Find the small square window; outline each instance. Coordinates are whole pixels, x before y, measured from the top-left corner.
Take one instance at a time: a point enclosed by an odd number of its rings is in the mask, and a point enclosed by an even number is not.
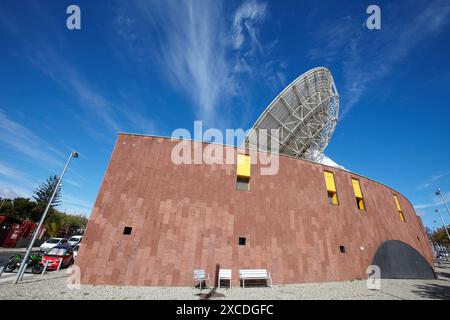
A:
[[[345,253],[345,246],[340,245],[342,246],[340,246],[340,251],[341,253]]]
[[[246,177],[244,177],[238,176],[236,182],[236,188],[237,190],[246,191],[250,191],[250,178]]]
[[[130,235],[132,231],[132,227],[124,227],[123,234],[126,235]]]
[[[246,238],[244,237],[239,237],[239,245],[244,246],[246,245]]]

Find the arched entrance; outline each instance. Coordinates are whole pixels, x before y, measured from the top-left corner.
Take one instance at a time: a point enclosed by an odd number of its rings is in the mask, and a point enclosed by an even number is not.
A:
[[[426,259],[415,249],[402,241],[396,240],[390,240],[382,243],[377,250],[372,260],[372,265],[376,265],[380,267],[382,279],[435,279],[436,277],[432,268]]]

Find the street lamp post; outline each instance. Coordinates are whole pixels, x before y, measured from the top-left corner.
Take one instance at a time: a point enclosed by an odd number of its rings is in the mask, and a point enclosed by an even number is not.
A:
[[[60,184],[64,176],[70,162],[72,158],[78,158],[78,152],[72,151],[68,159],[56,186],[48,203],[46,208],[36,229],[34,233],[31,241],[29,245],[26,253],[21,263],[15,282],[16,285],[19,282],[21,277],[25,271],[25,266],[34,244],[40,229],[50,208],[54,198],[60,186]]]
[[[440,213],[438,209],[435,209],[435,211],[439,216],[441,220],[443,227],[446,232],[447,236],[450,242],[450,235],[448,231],[444,221],[441,214]]]
[[[450,211],[444,196],[440,189],[437,189],[436,192],[437,197],[439,195],[440,195],[445,206],[449,215],[450,215]]]

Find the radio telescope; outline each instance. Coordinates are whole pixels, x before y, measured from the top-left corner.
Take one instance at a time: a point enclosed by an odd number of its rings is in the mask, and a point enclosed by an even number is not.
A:
[[[276,97],[264,111],[250,130],[245,139],[244,146],[248,148],[253,148],[266,151],[271,150],[270,142],[275,140],[279,145],[279,153],[295,157],[333,165],[333,161],[325,156],[323,152],[329,142],[335,128],[338,119],[339,105],[339,96],[330,70],[324,67],[317,67],[306,72],[291,83]],[[271,135],[271,129],[279,129],[278,137]],[[260,145],[262,140],[268,142]]]

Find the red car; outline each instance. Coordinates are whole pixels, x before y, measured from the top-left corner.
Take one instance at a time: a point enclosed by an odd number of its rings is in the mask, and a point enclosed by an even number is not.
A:
[[[57,246],[53,248],[44,255],[42,259],[39,263],[44,267],[48,260],[47,269],[45,270],[57,270],[61,260],[62,262],[61,268],[67,267],[74,263],[73,250],[70,248]]]

